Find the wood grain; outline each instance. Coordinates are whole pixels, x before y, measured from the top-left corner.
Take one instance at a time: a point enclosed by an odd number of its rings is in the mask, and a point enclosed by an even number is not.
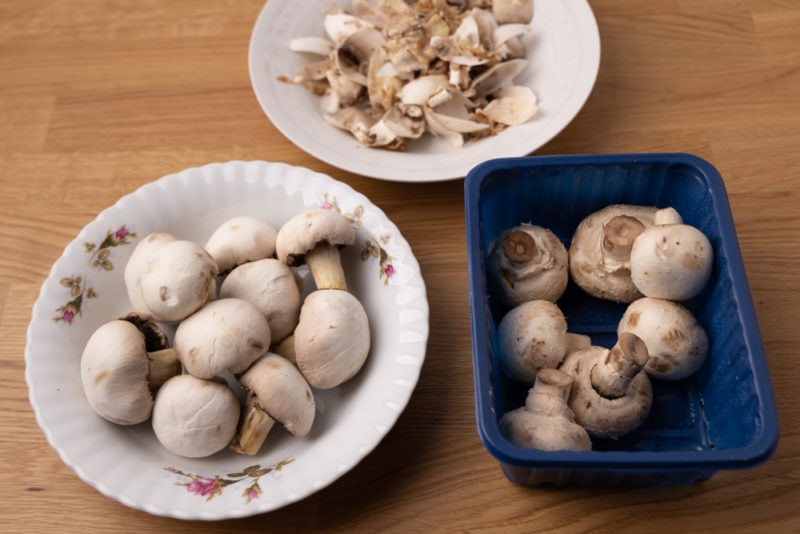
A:
[[[602,44],[601,68],[595,88],[579,116],[538,154],[686,151],[710,160],[724,175],[771,371],[781,426],[781,442],[772,460],[754,469],[720,473],[708,481],[685,487],[637,489],[525,488],[509,484],[478,438],[474,421],[462,181],[411,186],[368,179],[327,166],[290,144],[263,115],[249,86],[247,44],[263,0],[91,1],[6,0],[0,4],[0,347],[0,452],[4,476],[0,485],[0,514],[3,532],[236,532],[313,530],[372,531],[643,532],[673,531],[800,532],[800,416],[795,385],[800,379],[797,350],[800,341],[800,129],[800,3],[794,0],[592,0],[591,5],[599,24]],[[419,259],[428,289],[431,311],[431,334],[423,375],[408,407],[384,441],[345,477],[305,500],[269,514],[220,523],[183,522],[147,515],[108,499],[79,480],[48,445],[30,409],[24,377],[26,329],[41,284],[66,244],[101,210],[143,184],[186,167],[235,159],[262,159],[300,165],[332,175],[365,194],[398,225]]]

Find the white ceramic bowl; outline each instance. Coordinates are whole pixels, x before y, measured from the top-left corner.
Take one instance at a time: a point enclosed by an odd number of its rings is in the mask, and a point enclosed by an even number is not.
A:
[[[32,313],[25,356],[30,400],[38,422],[52,447],[78,476],[103,494],[133,508],[160,515],[186,519],[221,519],[267,512],[306,497],[342,476],[378,445],[404,409],[417,382],[425,354],[429,324],[425,285],[416,258],[395,225],[369,200],[345,184],[303,168],[267,162],[229,162],[188,169],[147,184],[104,211],[69,244],[44,283]],[[128,428],[108,423],[92,412],[81,389],[79,362],[86,340],[99,325],[130,311],[123,281],[123,268],[138,239],[158,229],[202,243],[221,222],[239,214],[262,218],[277,228],[299,211],[319,207],[336,209],[351,218],[358,234],[356,244],[342,251],[350,289],[362,301],[370,320],[372,346],[368,361],[355,378],[336,389],[315,392],[317,412],[312,432],[304,439],[294,438],[282,429],[273,429],[260,453],[252,457],[226,450],[208,458],[190,459],[170,454],[158,443],[148,422]],[[305,270],[306,289],[314,283]]]
[[[324,36],[323,15],[325,8],[336,4],[349,10],[350,0],[270,0],[264,7],[256,22],[250,42],[249,63],[251,82],[257,99],[270,120],[288,139],[313,156],[339,168],[369,177],[404,182],[425,182],[463,178],[472,167],[487,159],[526,155],[543,146],[569,124],[582,107],[594,86],[600,62],[600,41],[597,23],[586,0],[536,0],[531,31],[522,38],[529,64],[513,83],[520,85],[528,85],[539,98],[539,112],[529,123],[508,128],[498,135],[468,143],[455,150],[445,140],[428,135],[409,144],[405,153],[364,147],[348,133],[337,129],[325,122],[320,111],[319,98],[300,86],[278,81],[279,76],[293,76],[301,66],[311,62],[314,57],[290,51],[287,45],[292,38],[311,35]]]

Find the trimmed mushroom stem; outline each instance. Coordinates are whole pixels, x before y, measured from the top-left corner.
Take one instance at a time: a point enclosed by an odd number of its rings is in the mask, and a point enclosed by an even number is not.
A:
[[[565,338],[566,345],[565,356],[567,356],[573,352],[590,347],[591,345],[591,340],[590,336],[583,334],[579,334],[567,332]]]
[[[511,262],[521,264],[532,263],[536,263],[541,256],[541,252],[532,236],[526,232],[517,230],[509,232],[504,238],[501,245],[504,254]]]
[[[258,406],[255,395],[250,394],[246,399],[242,419],[236,434],[230,446],[234,451],[249,455],[254,455],[259,451],[275,422],[263,409]]]
[[[604,256],[613,260],[623,262],[629,259],[632,246],[636,237],[643,232],[645,228],[642,222],[633,217],[625,215],[617,215],[608,220],[603,229],[604,237],[602,245]]]
[[[593,388],[602,396],[611,399],[624,396],[632,378],[644,368],[649,358],[648,350],[643,340],[634,334],[626,332],[621,334],[616,345],[609,351],[606,357],[591,370],[591,380]]]
[[[527,409],[542,412],[549,415],[565,417],[573,421],[574,417],[567,405],[573,381],[569,375],[554,369],[542,369],[537,375],[534,385],[527,396],[525,404]]]
[[[318,289],[332,289],[347,290],[347,285],[338,247],[327,243],[320,243],[316,247],[305,254],[305,260],[311,272]]]
[[[172,377],[181,374],[181,364],[174,349],[168,348],[152,352],[148,352],[149,367],[148,378],[148,384],[151,389],[157,389]]]

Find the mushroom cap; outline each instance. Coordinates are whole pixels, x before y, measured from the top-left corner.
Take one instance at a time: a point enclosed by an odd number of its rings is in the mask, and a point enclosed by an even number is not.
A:
[[[706,361],[709,348],[709,340],[706,332],[690,311],[678,303],[662,299],[643,297],[630,304],[621,318],[617,331],[618,335],[627,332],[633,333],[644,341],[650,356],[645,369],[650,376],[669,380],[677,380],[685,378],[697,371]]]
[[[213,297],[216,287],[217,266],[213,259],[201,246],[193,242],[184,240],[174,240],[162,244],[156,252],[150,255],[139,278],[139,285],[143,299],[148,311],[156,320],[171,322],[179,321],[189,316]]]
[[[139,278],[144,269],[148,259],[154,253],[166,242],[173,241],[177,239],[174,235],[164,232],[152,232],[138,242],[125,266],[123,277],[131,305],[134,311],[143,313],[147,313],[148,309],[141,294],[141,290],[139,286]]]
[[[533,17],[534,9],[534,0],[495,0],[492,5],[492,11],[498,24],[517,23],[530,23]]]
[[[566,340],[567,324],[562,312],[555,303],[543,300],[534,300],[522,304],[509,311],[503,318],[498,327],[498,335],[500,343],[500,367],[504,374],[513,380],[524,383],[533,384],[540,369],[558,367],[565,355],[567,344]]]
[[[290,266],[302,264],[305,253],[315,248],[318,244],[323,242],[337,246],[346,246],[355,243],[355,231],[350,221],[339,212],[331,209],[317,209],[298,214],[285,223],[279,230],[276,240],[276,250],[278,259]]]
[[[492,246],[489,261],[489,271],[495,282],[500,288],[504,304],[512,308],[529,300],[547,300],[555,303],[563,294],[568,284],[568,251],[553,232],[547,229],[529,224],[523,224],[505,231]]]
[[[591,377],[592,369],[610,353],[609,349],[597,345],[574,352],[566,357],[559,369],[574,378],[568,403],[574,414],[576,422],[586,429],[592,437],[616,439],[639,427],[648,415],[652,402],[652,386],[646,372],[638,372],[629,382],[625,395],[615,398],[604,397],[593,387]]]
[[[210,379],[226,371],[236,374],[243,372],[258,358],[267,351],[271,341],[271,335],[266,318],[250,303],[244,300],[235,298],[224,298],[209,303],[180,323],[176,330],[173,343],[177,356],[188,372],[198,378]]]
[[[297,365],[305,378],[312,387],[323,389],[332,388],[350,379],[359,371],[366,361],[370,347],[370,334],[367,314],[358,299],[347,291],[337,290],[316,290],[307,296],[301,308],[299,322],[294,334],[294,343]]]
[[[152,426],[158,440],[168,451],[181,456],[194,458],[207,457],[225,448],[231,441],[236,431],[240,413],[240,405],[236,396],[227,384],[221,381],[199,379],[190,375],[178,375],[168,380],[159,390],[154,403],[152,418]]]
[[[85,395],[92,409],[100,416],[111,422],[122,425],[131,425],[141,423],[149,418],[152,410],[153,400],[148,383],[149,363],[143,334],[132,323],[124,320],[112,320],[99,327],[90,337],[83,351],[80,364],[81,379]]]
[[[206,243],[204,248],[215,261],[221,274],[227,273],[237,266],[248,262],[270,257],[274,254],[277,232],[273,226],[266,222],[249,216],[239,216],[226,221],[213,232]]]
[[[555,369],[543,369],[537,376],[534,386],[530,389],[524,406],[506,413],[500,420],[500,429],[511,442],[519,446],[547,450],[566,450],[583,451],[591,449],[591,441],[586,430],[576,423],[572,412],[567,403],[573,379],[567,374]]]
[[[293,332],[298,322],[301,303],[301,295],[297,280],[291,268],[276,259],[267,258],[240,265],[231,271],[220,286],[220,298],[240,298],[253,304],[265,317],[269,324],[272,343],[279,342]]]
[[[303,437],[310,431],[315,417],[315,399],[308,383],[298,369],[286,359],[274,353],[268,353],[256,361],[239,379],[241,385],[256,397],[257,404],[273,419],[279,422],[294,436]]]
[[[573,236],[569,250],[569,271],[573,281],[587,293],[598,298],[620,302],[630,302],[642,296],[631,280],[630,265],[627,255],[623,261],[605,258],[602,251],[606,224],[616,217],[629,217],[635,219],[645,227],[652,226],[657,207],[617,204],[595,211],[580,222]]]
[[[705,286],[710,276],[714,260],[713,249],[707,237],[698,229],[690,225],[682,224],[671,224],[650,227],[636,238],[632,246],[630,265],[632,282],[641,293],[646,296],[680,301],[687,300],[697,295]]]

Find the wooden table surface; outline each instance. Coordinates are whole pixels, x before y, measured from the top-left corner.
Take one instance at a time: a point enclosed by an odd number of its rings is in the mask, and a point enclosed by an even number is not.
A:
[[[5,0],[0,3],[0,375],[0,449],[3,477],[0,487],[0,530],[18,532],[228,532],[314,530],[476,531],[480,530],[589,532],[659,530],[800,532],[800,409],[798,405],[800,322],[800,5],[796,0],[592,0],[602,40],[601,66],[595,88],[578,117],[537,154],[685,151],[709,159],[724,175],[770,367],[781,426],[781,440],[773,458],[754,469],[719,473],[710,480],[685,487],[634,489],[524,488],[508,483],[477,437],[473,406],[462,180],[413,185],[369,179],[333,168],[304,153],[281,135],[261,112],[250,86],[247,67],[248,40],[263,0],[85,1]],[[365,194],[396,223],[419,259],[429,293],[431,331],[423,373],[409,405],[383,442],[346,476],[309,498],[269,514],[225,522],[191,523],[148,515],[104,497],[73,474],[48,445],[32,414],[24,378],[26,329],[39,289],[51,266],[79,230],[116,199],[161,176],[203,163],[236,159],[282,161],[327,173]]]

